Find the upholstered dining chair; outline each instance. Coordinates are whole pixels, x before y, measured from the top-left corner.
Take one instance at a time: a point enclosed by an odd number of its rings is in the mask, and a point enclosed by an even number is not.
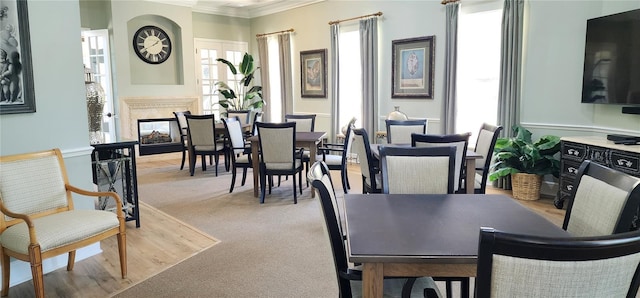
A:
[[[333,256],[335,272],[339,289],[339,297],[362,297],[362,270],[359,266],[350,268],[347,257],[346,245],[340,213],[328,167],[324,162],[318,161],[313,164],[307,176],[318,193],[324,218],[326,228],[331,246]],[[429,277],[414,278],[394,277],[385,277],[383,288],[385,297],[409,297],[425,293],[427,298],[440,297],[439,291],[433,279]]]
[[[411,133],[425,134],[427,127],[427,119],[401,120],[390,120],[385,120],[386,125],[387,137],[387,143],[392,144],[411,144]]]
[[[323,147],[319,148],[322,154],[317,157],[316,160],[322,160],[330,170],[340,171],[342,184],[344,193],[346,194],[350,188],[347,171],[348,165],[348,160],[351,153],[351,149],[353,142],[353,134],[352,130],[355,124],[351,123],[347,128],[347,129],[343,144],[331,143],[324,144]],[[338,152],[340,155],[329,154]]]
[[[298,181],[301,195],[302,193],[302,157],[303,149],[297,150],[295,147],[296,123],[291,122],[287,123],[271,123],[257,122],[258,135],[260,142],[260,185],[261,189],[260,196],[260,202],[264,203],[266,192],[266,181],[268,175],[271,182],[272,175],[293,175],[293,185],[294,203],[297,203],[297,192],[295,175],[298,174]],[[270,182],[269,186],[269,193],[271,193],[272,184]]]
[[[73,270],[77,249],[87,246],[113,236],[117,237],[121,276],[125,278],[127,274],[126,239],[125,217],[122,208],[115,208],[115,212],[100,210],[74,209],[74,200],[71,194],[76,194],[78,200],[90,199],[91,203],[99,198],[113,199],[115,206],[122,206],[121,198],[114,192],[98,192],[81,189],[69,184],[69,180],[61,151],[57,148],[51,150],[0,157],[0,242],[0,262],[2,269],[2,296],[7,296],[9,289],[11,257],[30,263],[35,293],[35,297],[45,297],[42,261],[68,252],[67,272]]]
[[[456,150],[455,146],[441,147],[404,147],[382,146],[379,148],[381,172],[382,188],[382,193],[391,194],[449,194],[454,193],[455,162]]]
[[[579,167],[575,184],[568,198],[569,202],[562,227],[574,236],[600,236],[626,232],[630,230],[640,204],[640,179],[593,162],[585,159]]]
[[[175,118],[180,132],[180,137],[182,145],[182,159],[180,169],[181,171],[184,167],[185,162],[186,158],[186,155],[188,151],[187,128],[187,123],[186,119],[184,115],[190,114],[192,113],[188,110],[184,111],[173,112]]]
[[[352,128],[353,138],[353,151],[356,153],[359,160],[362,176],[362,193],[381,193],[381,185],[379,164],[379,160],[372,155],[368,134],[364,128]]]
[[[640,281],[640,233],[636,231],[613,235],[593,237],[551,238],[507,233],[488,228],[481,228],[480,233],[478,251],[476,290],[476,297],[543,297],[547,298],[582,297],[636,297]]]
[[[492,160],[495,144],[503,128],[502,126],[496,126],[485,123],[483,123],[478,135],[476,144],[474,148],[474,152],[481,154],[482,158],[476,160],[476,170],[474,186],[474,193],[479,193],[483,194],[486,193],[486,186],[488,177],[490,173],[490,168]]]
[[[226,111],[227,115],[227,118],[232,118],[237,117],[242,124],[249,124],[251,111],[249,110],[235,110],[231,111]]]
[[[252,127],[251,132],[250,132],[246,135],[250,136],[253,135],[257,135],[258,133],[256,125],[257,122],[262,122],[263,118],[263,112],[261,111],[256,111],[253,116],[251,123]]]
[[[414,132],[411,136],[411,141],[412,147],[443,147],[454,146],[456,150],[455,160],[454,181],[454,192],[459,192],[462,184],[463,172],[469,138],[471,133],[440,135],[416,134]]]
[[[207,115],[199,115],[187,114],[185,116],[187,123],[188,140],[190,157],[190,175],[193,176],[195,171],[196,156],[200,155],[201,157],[202,170],[206,172],[206,156],[213,156],[215,160],[215,175],[218,176],[219,155],[223,154],[227,157],[228,149],[224,143],[218,141],[218,136],[222,133],[216,131],[215,124],[215,115],[211,114]],[[228,171],[228,164],[229,159],[225,158],[225,165]]]
[[[237,169],[241,167],[243,171],[241,185],[244,186],[247,174],[247,169],[252,167],[251,150],[250,148],[245,142],[244,136],[241,125],[241,121],[236,117],[222,119],[229,139],[230,152],[232,176],[229,193],[232,193],[235,185]]]
[[[284,118],[286,122],[296,122],[296,132],[313,132],[315,128],[315,122],[316,114],[286,114]],[[302,159],[305,165],[306,173],[308,174],[309,165],[310,159],[310,152],[308,148],[305,147]],[[308,187],[308,181],[307,184]]]

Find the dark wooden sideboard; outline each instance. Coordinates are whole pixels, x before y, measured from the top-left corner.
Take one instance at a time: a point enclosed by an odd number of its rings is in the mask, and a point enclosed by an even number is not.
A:
[[[631,175],[636,177],[640,177],[640,145],[619,145],[607,140],[606,137],[587,136],[589,137],[561,137],[561,165],[560,182],[558,194],[553,204],[559,209],[563,208],[564,202],[569,196],[572,189],[573,189],[578,169],[583,160],[587,159]]]

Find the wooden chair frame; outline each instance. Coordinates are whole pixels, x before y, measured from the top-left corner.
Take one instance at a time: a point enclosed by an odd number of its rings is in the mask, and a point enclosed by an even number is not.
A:
[[[184,115],[190,115],[191,113],[188,109],[187,111],[173,112],[177,122],[180,133],[180,138],[182,146],[182,158],[181,163],[180,170],[183,170],[186,158],[186,154],[188,151],[187,142],[188,134],[187,127],[182,125],[182,119],[183,117],[186,124],[186,119]]]
[[[56,148],[51,150],[0,157],[0,164],[14,162],[20,162],[39,159],[56,158],[58,163],[60,172],[66,192],[66,205],[41,211],[33,212],[29,214],[21,214],[11,211],[5,203],[5,199],[0,196],[0,235],[16,224],[26,223],[29,231],[29,242],[28,253],[21,253],[7,248],[3,243],[0,247],[2,274],[2,296],[8,296],[10,276],[10,257],[30,263],[35,293],[35,297],[44,297],[44,289],[42,260],[68,252],[67,272],[73,270],[75,260],[76,250],[115,235],[117,239],[122,279],[126,278],[127,273],[126,242],[126,230],[124,213],[121,208],[116,208],[114,215],[119,223],[118,226],[106,229],[90,237],[76,242],[69,243],[42,252],[37,232],[39,228],[36,224],[37,219],[44,218],[54,215],[60,215],[74,210],[72,193],[93,198],[108,196],[114,199],[116,206],[122,206],[122,200],[116,192],[98,192],[81,189],[70,185],[63,158],[60,150]],[[110,211],[92,210],[90,212],[106,212],[111,213]],[[69,227],[70,231],[75,227]]]

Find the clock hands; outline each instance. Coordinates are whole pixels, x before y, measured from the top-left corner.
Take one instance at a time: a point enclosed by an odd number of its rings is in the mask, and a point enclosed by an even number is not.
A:
[[[156,42],[151,45],[148,46],[142,49],[143,51],[147,51],[147,49],[148,49],[155,46],[156,45],[160,42],[159,38]]]

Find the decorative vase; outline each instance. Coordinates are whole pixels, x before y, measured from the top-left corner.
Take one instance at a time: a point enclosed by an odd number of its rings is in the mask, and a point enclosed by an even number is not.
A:
[[[395,106],[393,111],[388,114],[386,119],[389,120],[408,120],[408,116],[404,113],[399,110],[399,106]]]
[[[538,200],[540,196],[541,179],[541,175],[522,173],[511,174],[512,186],[512,194],[514,198],[522,200]]]
[[[104,90],[99,83],[93,81],[93,75],[90,69],[85,68],[85,79],[86,97],[88,117],[88,121],[90,144],[99,144],[104,142],[104,137],[102,131],[103,111],[105,98],[105,94]]]

